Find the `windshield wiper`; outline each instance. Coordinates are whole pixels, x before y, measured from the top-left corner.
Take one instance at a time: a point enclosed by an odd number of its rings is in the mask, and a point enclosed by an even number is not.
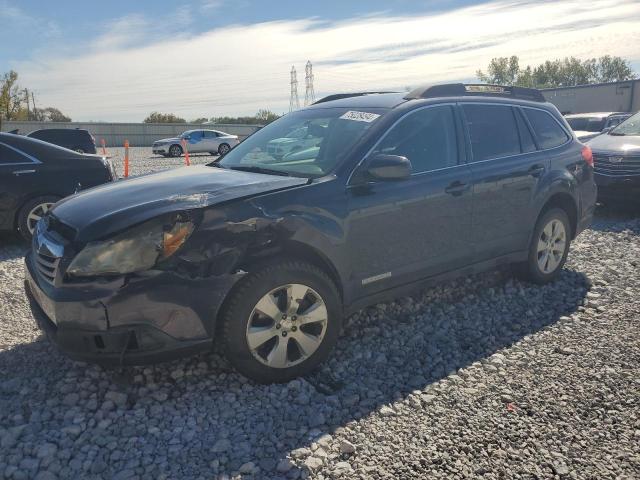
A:
[[[266,174],[284,176],[289,176],[291,175],[287,172],[279,170],[266,168],[257,166],[250,166],[232,166],[227,168],[234,170],[243,171]]]
[[[616,136],[625,136],[627,135],[623,133],[619,133],[611,131],[610,130],[609,135]]]

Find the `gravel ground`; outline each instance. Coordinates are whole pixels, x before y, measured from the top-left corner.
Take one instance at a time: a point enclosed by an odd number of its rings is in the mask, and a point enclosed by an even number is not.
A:
[[[66,360],[42,338],[33,321],[21,286],[24,246],[12,237],[0,237],[0,477],[15,479],[93,478],[97,479],[332,478],[479,478],[492,479],[591,478],[640,478],[640,215],[600,212],[594,225],[574,242],[567,266],[556,284],[540,287],[518,282],[502,271],[466,278],[427,290],[418,295],[373,307],[351,317],[327,366],[318,374],[283,385],[257,386],[232,371],[216,353],[155,366],[106,371],[98,367]],[[175,160],[148,159],[135,155],[135,165],[172,166]]]
[[[131,147],[129,150],[129,172],[130,176],[134,176],[153,171],[157,171],[184,166],[185,162],[184,156],[179,158],[168,158],[158,155],[151,154],[151,147]],[[108,148],[107,153],[115,165],[118,175],[123,178],[124,166],[124,147]],[[190,154],[190,161],[191,165],[208,163],[219,157],[206,154]],[[102,149],[98,147],[98,153],[102,155]]]

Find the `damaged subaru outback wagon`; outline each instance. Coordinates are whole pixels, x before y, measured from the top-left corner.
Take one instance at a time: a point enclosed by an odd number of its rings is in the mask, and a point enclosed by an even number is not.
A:
[[[112,365],[152,362],[211,349],[215,338],[220,338],[226,356],[239,372],[260,382],[281,382],[307,373],[326,358],[337,340],[343,317],[370,304],[402,295],[434,281],[510,264],[534,283],[547,283],[557,277],[565,261],[571,240],[591,222],[596,196],[590,149],[579,143],[558,111],[535,90],[508,87],[453,84],[420,88],[410,93],[367,93],[332,95],[266,126],[214,163],[147,175],[85,191],[59,202],[38,224],[31,251],[26,260],[26,286],[36,318],[53,343],[72,358]],[[315,138],[310,147],[282,156],[273,156],[268,149],[271,142],[301,128]]]

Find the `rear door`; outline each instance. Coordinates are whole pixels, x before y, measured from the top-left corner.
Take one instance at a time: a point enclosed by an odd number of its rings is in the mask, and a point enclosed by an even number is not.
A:
[[[349,215],[347,242],[352,262],[352,288],[364,296],[463,266],[469,262],[472,252],[469,236],[471,225],[471,173],[461,154],[463,147],[461,127],[455,114],[454,105],[435,105],[410,112],[386,133],[369,156],[379,153],[404,156],[411,160],[413,173],[409,179],[403,180],[350,185],[348,189]]]
[[[473,181],[473,224],[471,232],[476,254],[475,261],[482,261],[526,249],[533,222],[532,200],[540,178],[548,167],[548,163],[537,150],[530,129],[518,108],[505,104],[473,103],[461,103],[461,108],[464,116],[470,150],[469,162]]]
[[[16,214],[25,199],[30,197],[31,192],[37,192],[42,185],[43,179],[39,173],[43,166],[40,161],[20,151],[5,143],[0,142],[0,226],[4,229],[13,229]]]
[[[217,152],[219,145],[218,137],[219,135],[218,133],[213,131],[206,130],[203,132],[204,140],[207,152]]]

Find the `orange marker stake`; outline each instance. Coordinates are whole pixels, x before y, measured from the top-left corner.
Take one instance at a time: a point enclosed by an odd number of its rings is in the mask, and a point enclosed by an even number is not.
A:
[[[106,156],[106,144],[105,139],[101,139],[102,152],[104,156],[105,154]]]
[[[185,139],[182,139],[181,143],[182,143],[183,148],[185,156],[185,162],[186,166],[190,166],[190,161],[189,154],[187,146],[187,143]]]
[[[129,141],[125,139],[124,145],[125,149],[124,166],[124,176],[126,179],[129,175]]]

